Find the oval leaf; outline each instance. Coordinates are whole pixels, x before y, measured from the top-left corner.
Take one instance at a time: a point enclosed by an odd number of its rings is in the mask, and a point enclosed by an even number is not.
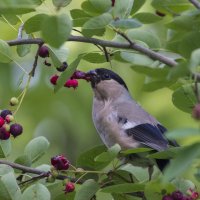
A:
[[[5,42],[6,41],[0,40],[0,62],[3,63],[7,63],[11,62],[12,58],[11,59],[12,55],[10,46]]]
[[[76,192],[75,199],[73,200],[88,200],[92,198],[95,194],[98,191],[99,187],[98,183],[91,179],[90,179],[86,181],[80,186],[80,189]]]
[[[56,48],[60,47],[68,38],[70,35],[72,28],[72,22],[68,15],[66,14],[60,14],[62,15],[54,16],[49,16],[44,19],[42,23],[42,36],[45,42]]]
[[[50,193],[47,188],[43,185],[39,183],[32,185],[26,189],[22,195],[22,200],[28,200],[26,199],[35,200],[49,200],[51,199],[50,194]]]
[[[10,155],[12,148],[11,142],[9,138],[8,140],[0,140],[0,158],[5,158]]]
[[[24,154],[28,156],[29,158],[30,156],[31,161],[34,162],[36,161],[45,153],[49,146],[49,142],[48,141],[45,137],[41,136],[36,138],[35,138],[29,142],[26,146],[24,150]]]

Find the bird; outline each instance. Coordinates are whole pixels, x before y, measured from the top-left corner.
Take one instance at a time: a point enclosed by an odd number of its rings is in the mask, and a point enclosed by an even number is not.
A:
[[[130,94],[127,86],[123,79],[119,75],[113,71],[105,68],[98,68],[87,72],[87,75],[90,79],[91,86],[94,94],[93,98],[92,115],[93,122],[96,129],[99,134],[101,139],[105,145],[109,148],[118,143],[123,151],[124,150],[142,147],[147,147],[157,152],[167,150],[171,145],[175,147],[179,145],[174,141],[169,141],[165,136],[166,128],[151,115],[147,112],[134,100]],[[170,160],[156,159],[157,166],[162,172]]]

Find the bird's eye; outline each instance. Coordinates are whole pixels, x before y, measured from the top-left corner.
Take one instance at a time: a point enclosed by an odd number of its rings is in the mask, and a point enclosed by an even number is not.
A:
[[[104,74],[103,78],[106,79],[110,79],[110,75],[108,74]]]

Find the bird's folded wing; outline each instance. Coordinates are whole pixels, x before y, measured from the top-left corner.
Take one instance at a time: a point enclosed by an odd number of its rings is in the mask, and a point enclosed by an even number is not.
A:
[[[132,128],[126,129],[125,131],[128,135],[129,136],[133,137],[134,139],[135,140],[146,146],[150,147],[158,151],[160,151],[164,150],[168,148],[168,143],[167,139],[164,138],[163,134],[159,128],[158,127],[148,123],[144,123],[146,124],[141,124],[136,126]]]

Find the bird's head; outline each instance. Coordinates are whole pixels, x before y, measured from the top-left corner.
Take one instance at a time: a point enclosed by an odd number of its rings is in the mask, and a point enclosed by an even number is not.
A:
[[[127,92],[128,90],[128,89],[125,83],[121,77],[119,75],[112,71],[104,68],[97,68],[97,69],[87,72],[87,76],[91,77],[90,78],[91,85],[96,95],[100,96],[102,98],[116,98],[116,96],[121,94],[123,92],[121,91]]]

